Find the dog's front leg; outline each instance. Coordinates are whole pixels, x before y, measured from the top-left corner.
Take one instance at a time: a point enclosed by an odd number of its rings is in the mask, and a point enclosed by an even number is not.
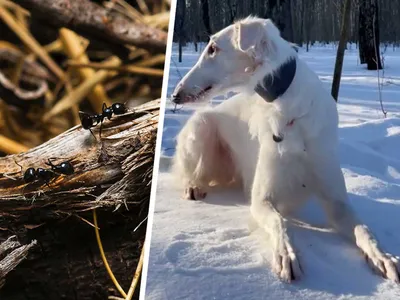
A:
[[[268,170],[268,165],[266,162],[268,152],[263,151],[263,147],[261,147],[259,159],[257,165],[251,192],[251,213],[257,224],[269,234],[271,239],[273,254],[273,271],[284,281],[289,282],[300,278],[302,273],[300,265],[288,234],[287,222],[276,209],[269,199],[270,195],[267,183],[267,176],[271,176],[271,174]]]
[[[365,256],[366,260],[375,272],[376,271],[384,277],[399,283],[400,273],[400,267],[399,260],[389,254],[382,251],[374,237],[366,225],[363,225],[356,217],[347,201],[347,193],[344,180],[336,154],[327,149],[319,154],[312,155],[314,173],[316,177],[318,195],[330,223],[335,230],[343,236],[354,242]]]

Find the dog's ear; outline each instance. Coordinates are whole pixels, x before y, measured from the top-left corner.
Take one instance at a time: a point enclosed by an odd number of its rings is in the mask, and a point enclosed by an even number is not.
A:
[[[266,51],[271,50],[274,46],[273,42],[275,36],[280,36],[280,32],[270,19],[266,20],[258,19],[254,20],[239,22],[236,25],[236,44],[239,50],[247,53],[251,56],[257,61],[263,58]]]
[[[266,43],[266,34],[265,29],[262,23],[258,22],[239,22],[236,26],[236,42],[239,49],[244,52],[249,52],[259,51],[263,43]]]

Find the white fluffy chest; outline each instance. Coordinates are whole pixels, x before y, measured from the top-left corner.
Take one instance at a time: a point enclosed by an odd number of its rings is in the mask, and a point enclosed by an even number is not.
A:
[[[253,135],[259,142],[259,152],[258,163],[260,163],[257,175],[262,177],[265,184],[265,190],[269,200],[283,206],[279,209],[285,209],[286,204],[293,207],[293,202],[301,203],[309,196],[312,180],[308,153],[305,144],[305,140],[301,125],[295,122],[291,125],[286,125],[282,142],[276,143],[272,137],[273,132],[268,121],[256,123],[249,122],[249,128]],[[252,125],[257,127],[250,128]]]

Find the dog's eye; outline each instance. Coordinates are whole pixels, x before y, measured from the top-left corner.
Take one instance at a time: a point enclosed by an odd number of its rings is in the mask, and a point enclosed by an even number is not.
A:
[[[218,48],[215,44],[211,44],[208,48],[208,55],[212,56],[216,54],[218,50]]]

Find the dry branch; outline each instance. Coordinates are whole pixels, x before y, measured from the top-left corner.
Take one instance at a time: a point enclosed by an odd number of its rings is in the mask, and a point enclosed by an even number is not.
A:
[[[56,76],[62,80],[66,79],[63,71],[54,61],[43,48],[39,43],[26,28],[13,17],[7,10],[0,6],[0,17],[13,31],[29,49],[39,57]]]
[[[164,72],[163,70],[159,69],[155,69],[137,66],[137,65],[112,66],[108,66],[101,63],[89,63],[85,64],[73,63],[68,64],[71,66],[77,67],[80,69],[86,69],[90,68],[95,69],[112,70],[121,72],[121,73],[125,72],[129,73],[146,75],[151,76],[162,77]]]
[[[16,237],[17,236],[10,236],[7,240],[0,244],[0,289],[4,284],[6,275],[16,267],[27,255],[29,250],[37,243],[34,239],[30,244],[21,246]]]
[[[108,43],[112,43],[122,45],[128,44],[152,51],[164,52],[166,46],[167,36],[166,32],[148,26],[140,22],[130,20],[124,16],[110,11],[105,8],[87,0],[74,1],[66,0],[22,0],[17,2],[25,8],[30,11],[32,17],[39,19],[45,23],[53,26],[70,28],[77,33],[90,39],[94,38]]]
[[[29,148],[4,136],[1,133],[0,136],[0,151],[1,151],[5,153],[18,153],[28,151]]]
[[[154,152],[156,131],[159,111],[159,99],[131,109],[124,115],[113,117],[111,121],[106,120],[103,124],[101,143],[98,138],[100,125],[94,128],[94,133],[97,137],[97,142],[89,131],[85,130],[79,125],[43,144],[24,153],[5,157],[0,159],[0,168],[1,172],[0,181],[0,215],[15,218],[27,213],[31,210],[40,208],[42,213],[57,214],[64,213],[69,214],[100,207],[107,210],[130,205],[137,206],[149,198]],[[22,178],[23,172],[30,167],[46,167],[45,163],[51,158],[58,162],[69,161],[74,165],[75,173],[68,176],[58,176],[47,185],[42,181],[25,184]]]
[[[0,41],[0,67],[8,67],[16,64],[22,58],[26,58],[23,65],[22,74],[32,77],[36,77],[40,79],[46,80],[53,83],[56,82],[55,77],[51,75],[48,70],[38,63],[27,58],[23,52],[12,44],[9,44],[5,41]]]
[[[7,103],[25,110],[33,102],[43,104],[45,100],[45,94],[48,90],[48,85],[46,80],[51,78],[47,71],[37,63],[27,60],[21,52],[10,49],[0,49],[0,98],[7,102]],[[11,76],[7,75],[7,69],[16,66],[20,68],[17,80],[12,80]]]
[[[64,50],[70,58],[78,62],[83,63],[89,63],[89,59],[81,45],[80,40],[78,35],[67,29],[63,28],[59,30],[60,34],[60,40],[63,46]],[[88,98],[96,111],[101,111],[102,106],[104,102],[107,106],[111,106],[111,102],[108,98],[102,85],[98,84],[92,88],[94,89],[88,94]],[[78,70],[82,80],[85,80],[92,77],[95,73],[93,70],[85,68],[87,69],[80,69]]]
[[[95,87],[104,80],[111,75],[111,72],[104,70],[100,70],[84,81],[78,86],[74,89],[68,94],[58,101],[57,103],[42,119],[46,121],[58,114],[70,108],[75,104],[79,104],[93,89]],[[105,66],[118,66],[122,63],[117,57],[113,56],[104,63]]]

